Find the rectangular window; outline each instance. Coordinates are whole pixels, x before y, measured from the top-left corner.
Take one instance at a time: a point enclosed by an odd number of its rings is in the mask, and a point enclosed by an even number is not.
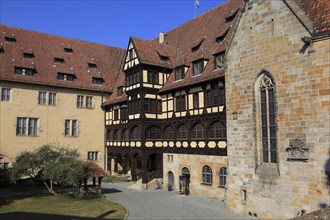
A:
[[[30,136],[34,136],[38,135],[38,119],[36,118],[29,118],[29,124],[28,135]]]
[[[65,46],[64,51],[67,53],[72,53],[73,51],[73,49],[71,48],[66,48]]]
[[[118,87],[117,90],[117,94],[118,98],[120,96],[122,96],[123,92],[123,87]]]
[[[184,69],[186,68],[182,67],[180,67],[176,69],[175,72],[175,78],[176,82],[178,80],[180,80],[184,78]]]
[[[186,104],[185,95],[181,95],[181,96],[176,97],[176,111],[182,111],[186,110]]]
[[[43,92],[39,91],[38,98],[38,104],[41,105],[45,105],[46,103],[46,92]]]
[[[96,77],[92,77],[92,83],[96,85],[102,85],[104,82],[103,78]]]
[[[114,111],[114,120],[119,120],[119,111],[120,110],[116,109]]]
[[[65,136],[70,136],[70,120],[65,120]]]
[[[202,73],[204,69],[204,62],[203,60],[199,60],[194,62],[193,63],[193,76],[194,76],[198,75]]]
[[[18,75],[33,76],[35,72],[35,69],[26,68],[16,67],[15,66],[15,71],[14,73]]]
[[[78,136],[78,120],[73,119],[75,120],[66,119],[65,122],[65,133],[64,133],[66,137],[71,137],[69,136],[76,137]]]
[[[65,63],[65,60],[62,58],[55,57],[54,59],[54,63],[61,64]]]
[[[28,118],[18,117],[17,120],[16,131],[16,135],[27,135],[27,122]]]
[[[86,108],[93,108],[93,97],[91,96],[86,96]]]
[[[35,136],[39,135],[39,119],[37,118],[17,117],[16,131],[16,135],[23,136]]]
[[[95,68],[97,68],[97,65],[94,63],[88,63],[88,67],[92,69]]]
[[[57,79],[59,80],[70,81],[74,81],[76,77],[74,74],[61,73],[57,73]]]
[[[224,60],[225,52],[221,52],[215,55],[215,69],[225,68],[224,67]]]
[[[76,120],[72,120],[72,128],[71,133],[72,131],[72,136],[78,136],[78,121]]]
[[[149,112],[149,99],[145,99],[144,102],[144,110],[145,112]]]
[[[147,82],[153,84],[159,84],[159,81],[158,77],[159,79],[158,74],[159,76],[158,72],[150,71],[148,71],[148,75]]]
[[[24,52],[23,55],[24,58],[26,58],[30,59],[35,57],[33,53]]]
[[[7,88],[2,88],[1,91],[1,101],[10,101],[10,95],[11,89]]]
[[[77,96],[77,107],[79,108],[83,108],[84,106],[84,96],[78,95]]]
[[[212,105],[212,99],[211,90],[207,90],[205,93],[206,107],[211,107]]]
[[[54,106],[56,105],[56,93],[50,92],[49,93],[48,100],[48,104]]]
[[[199,107],[199,94],[198,93],[194,93],[193,96],[193,107],[194,109],[198,109]]]
[[[88,151],[87,158],[89,160],[97,161],[99,156],[98,154],[100,153],[97,151]]]

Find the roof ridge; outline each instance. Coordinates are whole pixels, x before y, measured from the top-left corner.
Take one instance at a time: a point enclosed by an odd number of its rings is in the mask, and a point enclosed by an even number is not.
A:
[[[110,48],[126,50],[126,49],[118,47],[108,45],[100,43],[93,42],[85,40],[78,39],[70,37],[63,36],[54,34],[52,34],[44,32],[32,30],[30,30],[23,28],[16,27],[3,24],[0,24],[0,28],[2,27],[10,29],[24,31],[28,32],[33,33],[44,35],[52,37],[61,38],[69,40],[71,40],[79,42],[93,44],[101,46],[109,47]]]

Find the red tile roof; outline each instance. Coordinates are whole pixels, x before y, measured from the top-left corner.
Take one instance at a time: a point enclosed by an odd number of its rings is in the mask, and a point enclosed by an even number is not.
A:
[[[118,96],[117,89],[117,88],[122,86],[125,85],[125,73],[121,71],[120,71],[117,78],[115,83],[114,86],[113,93],[109,97],[102,105],[102,106],[106,106],[111,104],[112,105],[119,103],[126,102],[127,100],[127,96],[124,90],[121,96]]]
[[[300,6],[302,9],[312,22],[316,33],[319,33],[326,32],[330,31],[330,1],[328,0],[296,0],[296,1]]]
[[[179,66],[183,64],[190,65],[194,61],[200,59],[204,59],[209,61],[205,68],[203,73],[193,77],[191,66],[188,70],[183,80],[175,81],[175,74],[171,74],[167,82],[161,90],[162,92],[182,87],[217,78],[223,76],[225,70],[214,70],[214,60],[213,55],[219,52],[226,50],[231,40],[239,16],[241,12],[239,9],[243,8],[244,0],[231,0],[197,17],[166,33],[165,44],[177,47],[177,58],[175,67]],[[234,18],[231,22],[226,22],[226,18],[227,18],[233,15],[238,11]],[[216,40],[221,36],[225,37],[221,42]],[[197,52],[192,52],[194,47],[198,47]],[[158,37],[152,41],[154,41],[154,42],[158,41]]]
[[[0,41],[4,51],[0,53],[1,62],[0,71],[0,79],[3,80],[27,83],[65,87],[90,90],[111,92],[117,76],[118,71],[121,67],[125,53],[124,49],[117,48],[63,37],[36,32],[0,25]],[[24,76],[14,74],[14,67],[36,68],[37,73],[33,76]],[[74,74],[77,78],[72,82],[57,79],[57,72],[70,74]],[[104,81],[103,85],[96,85],[92,83],[92,77],[101,77]],[[34,58],[24,58],[22,53],[31,51],[34,53]],[[17,42],[7,42],[4,37],[14,37]],[[54,60],[55,57],[64,59],[64,63],[56,63]],[[89,68],[87,63],[93,63],[98,66],[95,68]],[[73,50],[71,53],[65,52],[65,47]]]
[[[138,57],[140,63],[158,66],[172,68],[175,62],[176,58],[176,47],[170,46],[171,45],[162,44],[158,42],[145,40],[139,38],[131,37],[131,41],[133,44]],[[168,57],[168,60],[165,61],[161,59],[161,56]]]

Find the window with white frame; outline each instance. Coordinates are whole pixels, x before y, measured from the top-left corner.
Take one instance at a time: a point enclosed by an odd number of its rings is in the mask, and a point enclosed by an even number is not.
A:
[[[56,93],[52,92],[49,92],[48,101],[48,105],[50,105],[55,106],[56,104]]]
[[[1,101],[10,101],[11,89],[9,88],[1,88]]]
[[[66,119],[65,122],[65,133],[64,133],[66,137],[77,137],[78,135],[78,120],[72,119]]]
[[[79,108],[83,108],[84,106],[84,96],[80,95],[77,95],[77,107]]]
[[[204,165],[206,166],[203,166],[202,171],[202,178],[203,184],[212,184],[212,171],[211,167],[208,166],[208,165]]]
[[[93,106],[93,97],[91,96],[86,96],[86,108],[92,108]]]
[[[87,158],[89,160],[97,161],[99,156],[99,152],[97,151],[88,151]]]
[[[39,118],[18,117],[17,117],[16,131],[16,135],[21,136],[35,136],[39,135]]]
[[[46,94],[48,93],[41,91],[39,91],[38,96],[38,104],[41,105],[45,105],[46,103]]]

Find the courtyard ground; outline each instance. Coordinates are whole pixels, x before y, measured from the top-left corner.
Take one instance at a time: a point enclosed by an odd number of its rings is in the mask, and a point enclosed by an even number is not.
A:
[[[224,210],[224,203],[220,200],[193,195],[183,196],[178,195],[178,191],[171,191],[169,192],[161,189],[137,190],[129,188],[132,183],[102,183],[104,195],[112,201],[121,204],[127,208],[129,213],[128,219],[201,219],[199,220],[206,219],[210,220],[213,219],[254,219],[249,216],[244,216],[228,212],[229,211]]]

